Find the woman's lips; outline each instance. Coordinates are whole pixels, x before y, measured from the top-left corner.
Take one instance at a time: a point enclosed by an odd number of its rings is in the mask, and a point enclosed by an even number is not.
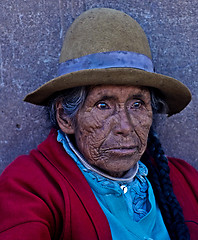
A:
[[[105,152],[109,152],[113,154],[120,155],[130,155],[134,154],[137,150],[137,149],[136,145],[135,147],[114,147],[116,148],[112,147],[114,148],[105,149]]]

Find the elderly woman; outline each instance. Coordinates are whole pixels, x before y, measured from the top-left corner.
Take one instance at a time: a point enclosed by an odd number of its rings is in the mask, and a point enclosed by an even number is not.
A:
[[[197,186],[198,172],[182,160],[166,157],[152,126],[153,118],[156,113],[165,113],[172,115],[181,111],[190,101],[191,95],[187,87],[175,79],[155,73],[152,64],[150,50],[145,34],[137,22],[122,12],[111,9],[93,9],[84,13],[76,19],[68,31],[64,42],[60,58],[61,62],[58,77],[48,82],[32,93],[25,97],[25,101],[39,105],[45,105],[52,127],[49,137],[27,156],[22,156],[15,160],[3,173],[1,177],[0,206],[0,239],[7,240],[15,239],[26,240],[57,239],[95,240],[122,239],[126,240],[155,239],[163,240],[172,239],[197,239],[198,229],[198,190]]]

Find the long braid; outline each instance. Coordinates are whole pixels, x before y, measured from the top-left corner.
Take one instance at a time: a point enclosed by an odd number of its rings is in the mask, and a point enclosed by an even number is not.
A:
[[[147,152],[143,155],[142,160],[148,168],[149,172],[149,179],[152,185],[156,198],[158,204],[160,208],[163,218],[171,239],[174,240],[189,240],[190,238],[188,229],[184,221],[184,218],[182,210],[179,204],[173,191],[172,184],[170,180],[169,174],[170,170],[168,164],[168,160],[164,153],[162,149],[161,144],[155,132],[151,129],[149,134],[148,141]],[[150,156],[154,159],[156,166],[154,166],[149,158]]]

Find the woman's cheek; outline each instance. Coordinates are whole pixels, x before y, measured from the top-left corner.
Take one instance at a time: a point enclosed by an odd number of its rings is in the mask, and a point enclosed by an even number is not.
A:
[[[75,133],[75,137],[77,145],[80,151],[86,155],[91,155],[91,151],[92,152],[94,151],[90,149],[96,149],[95,152],[99,147],[100,145],[103,140],[104,136],[102,129],[103,129],[103,126],[96,116],[87,116],[86,115],[81,118],[79,118],[77,126]]]
[[[152,124],[152,111],[151,111],[144,115],[138,115],[136,118],[136,126],[135,124],[134,129],[136,133],[137,134],[142,146],[141,147],[140,152],[143,152],[145,150],[147,143],[148,136],[150,129],[150,128]]]

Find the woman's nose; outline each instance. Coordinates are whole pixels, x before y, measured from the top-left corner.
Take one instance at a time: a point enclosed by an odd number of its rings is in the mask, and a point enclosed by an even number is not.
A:
[[[129,115],[126,110],[120,110],[117,114],[117,120],[115,125],[114,132],[115,134],[119,134],[124,136],[128,136],[133,130],[133,126]]]

